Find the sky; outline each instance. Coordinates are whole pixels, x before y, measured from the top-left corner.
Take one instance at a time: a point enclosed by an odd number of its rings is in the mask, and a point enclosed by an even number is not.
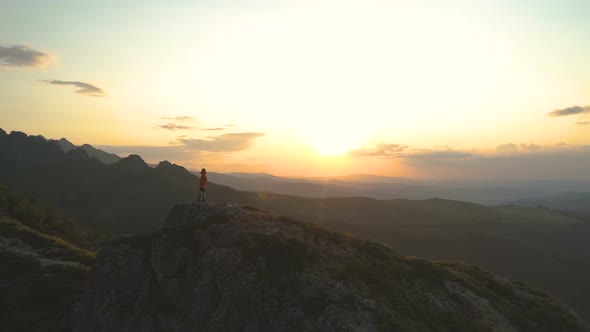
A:
[[[0,127],[8,132],[16,130],[55,139],[64,137],[79,145],[86,143],[123,156],[136,152],[152,164],[165,159],[195,170],[203,167],[220,172],[265,172],[286,176],[319,176],[361,173],[420,178],[512,180],[533,179],[590,180],[590,19],[590,2],[585,0],[454,1],[426,0],[406,1],[382,0],[136,1],[0,0]]]

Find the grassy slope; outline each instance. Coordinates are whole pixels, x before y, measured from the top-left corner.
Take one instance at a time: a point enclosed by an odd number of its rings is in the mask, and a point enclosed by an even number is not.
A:
[[[88,282],[90,268],[94,262],[94,253],[92,249],[98,240],[104,236],[82,228],[70,221],[60,218],[57,213],[38,204],[35,200],[19,198],[2,191],[0,195],[0,263],[0,320],[4,331],[68,331],[70,307],[78,298]]]
[[[60,331],[67,330],[69,325],[69,311],[71,306],[79,297],[81,292],[87,285],[90,267],[94,259],[94,253],[80,248],[57,237],[41,233],[17,221],[5,217],[0,219],[0,236],[4,238],[19,239],[24,246],[19,250],[0,248],[0,292],[2,296],[0,300],[0,320],[7,331]]]
[[[53,235],[86,249],[95,250],[99,242],[107,238],[107,234],[97,232],[81,226],[76,222],[65,217],[54,209],[40,204],[37,199],[29,197],[20,197],[12,194],[4,188],[0,187],[0,214],[20,222],[34,230],[47,235]]]

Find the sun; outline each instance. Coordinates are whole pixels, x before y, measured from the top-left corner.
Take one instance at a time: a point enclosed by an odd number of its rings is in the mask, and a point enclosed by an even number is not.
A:
[[[315,151],[321,156],[337,156],[345,154],[348,150],[348,148],[343,145],[336,142],[328,141],[330,142],[323,142],[317,143],[314,147]]]
[[[310,144],[316,153],[321,156],[340,156],[345,154],[358,146],[358,142],[350,137],[343,135],[336,135],[327,133],[319,137],[315,137],[311,140]]]

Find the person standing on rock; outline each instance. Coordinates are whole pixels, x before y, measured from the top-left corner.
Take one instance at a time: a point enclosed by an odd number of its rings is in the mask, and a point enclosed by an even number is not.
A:
[[[207,182],[207,173],[205,168],[202,168],[201,172],[200,173],[200,182],[199,187],[200,191],[199,193],[198,200],[196,201],[201,201],[201,197],[202,199],[202,201],[206,201],[206,197],[205,193]]]

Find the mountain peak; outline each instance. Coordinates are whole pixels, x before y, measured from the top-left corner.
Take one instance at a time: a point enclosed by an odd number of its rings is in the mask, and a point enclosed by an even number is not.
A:
[[[63,150],[65,152],[69,152],[69,151],[77,148],[76,146],[65,138],[62,138],[57,141],[60,146]]]
[[[69,150],[67,153],[67,154],[70,158],[78,160],[82,160],[89,159],[90,157],[86,151],[80,148],[74,148],[76,149]]]
[[[145,161],[138,155],[134,154],[132,154],[127,157],[121,159],[114,163],[113,166],[126,168],[127,169],[132,170],[136,170],[149,169],[149,167]]]
[[[74,331],[138,330],[151,331],[161,330],[232,331],[432,331],[437,330],[552,331],[554,327],[570,331],[585,331],[584,326],[576,317],[554,300],[539,292],[533,292],[521,284],[502,280],[474,267],[460,264],[438,264],[419,259],[405,257],[378,243],[349,237],[308,224],[246,206],[222,203],[194,202],[174,207],[160,229],[152,234],[117,238],[104,243],[97,256],[96,283],[73,309]]]
[[[8,136],[13,139],[18,140],[23,140],[29,137],[26,133],[18,131],[12,131]]]
[[[160,161],[157,166],[157,168],[163,168],[172,167],[173,165],[173,164],[166,160],[162,161]]]
[[[89,155],[89,156],[94,157],[101,161],[102,163],[107,164],[112,164],[122,159],[122,158],[114,154],[106,152],[100,149],[98,149],[89,144],[83,144],[80,148],[85,150]]]
[[[177,174],[185,173],[187,174],[191,174],[187,169],[183,167],[176,164],[170,163],[169,161],[165,160],[166,161],[161,161],[156,167],[155,169],[160,171],[172,173]]]

